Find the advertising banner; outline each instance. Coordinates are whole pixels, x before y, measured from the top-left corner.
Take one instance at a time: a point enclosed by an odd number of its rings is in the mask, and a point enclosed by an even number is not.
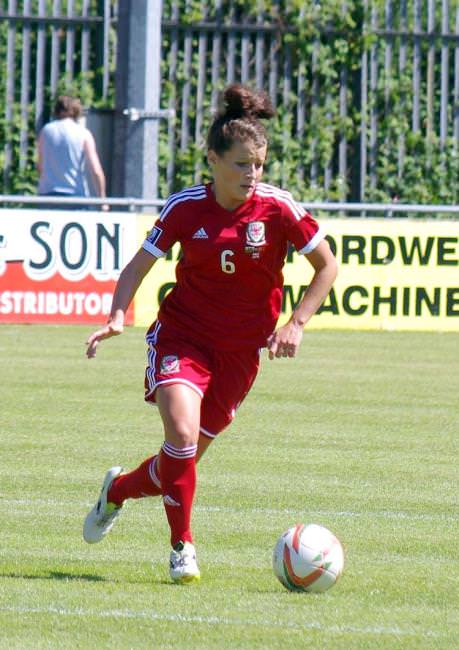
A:
[[[309,327],[321,328],[459,331],[459,222],[452,220],[422,220],[371,218],[348,218],[344,219],[319,219],[339,263],[339,275],[334,287],[317,314],[311,320]],[[180,248],[176,246],[167,258],[158,260],[138,292],[135,307],[135,324],[146,326],[154,319],[160,301],[173,285],[175,277],[174,270]],[[291,251],[284,268],[285,282],[281,321],[285,321],[306,290],[312,276],[312,268],[303,257]],[[153,216],[139,218],[139,245],[154,222]]]
[[[365,219],[351,218],[341,219],[319,218],[339,264],[339,275],[331,292],[308,326],[317,328],[377,329],[459,331],[459,222],[454,220]],[[139,247],[156,220],[155,214],[142,214],[82,211],[0,210],[0,323],[103,323],[110,309],[114,287],[121,271]],[[146,327],[154,320],[159,304],[175,283],[175,268],[181,249],[176,244],[166,258],[158,260],[142,284],[127,315],[127,323]],[[304,258],[290,251],[284,269],[285,284],[280,322],[284,322],[306,291],[312,276],[312,268]]]
[[[136,217],[128,213],[83,211],[31,210],[0,210],[0,323],[103,323],[109,313],[114,289],[121,270],[131,258],[137,247]],[[132,325],[134,318],[132,306],[127,315],[127,323]]]

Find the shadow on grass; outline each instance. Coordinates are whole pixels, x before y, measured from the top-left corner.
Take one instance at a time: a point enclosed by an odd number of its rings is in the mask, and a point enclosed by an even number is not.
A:
[[[0,578],[11,578],[33,580],[47,580],[70,581],[103,582],[107,580],[102,576],[91,574],[77,574],[55,571],[50,571],[39,574],[26,574],[18,572],[0,573]]]

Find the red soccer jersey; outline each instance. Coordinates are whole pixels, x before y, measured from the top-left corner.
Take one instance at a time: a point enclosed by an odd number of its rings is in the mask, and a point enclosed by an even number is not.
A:
[[[269,335],[273,332],[281,309],[283,280],[282,269],[290,241],[300,254],[311,252],[324,236],[317,222],[302,207],[295,203],[290,193],[264,183],[258,183],[251,197],[234,211],[226,210],[217,203],[210,185],[197,185],[170,196],[152,230],[143,244],[143,248],[157,257],[162,257],[175,242],[180,242],[183,254],[176,267],[177,284],[161,303],[158,317],[162,323],[183,336],[222,350],[236,350],[265,346]]]

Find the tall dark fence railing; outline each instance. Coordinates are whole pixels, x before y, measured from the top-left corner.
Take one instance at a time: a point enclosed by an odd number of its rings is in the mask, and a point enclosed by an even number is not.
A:
[[[34,154],[34,135],[48,118],[50,111],[50,101],[64,87],[83,91],[83,100],[105,101],[109,93],[110,75],[114,59],[113,45],[110,41],[110,25],[114,18],[116,5],[108,0],[8,0],[0,3],[0,116],[0,154],[2,163],[4,188],[8,189],[11,182],[11,177],[20,173],[30,164]]]
[[[204,136],[220,90],[230,82],[241,81],[267,90],[278,110],[267,169],[268,179],[292,189],[300,200],[440,202],[459,203],[459,6],[456,0],[311,0],[298,4],[287,0],[252,0],[243,4],[238,0],[151,0],[162,12],[162,108],[175,110],[175,119],[160,121],[160,196],[186,184],[199,181],[206,176]],[[1,0],[0,5],[0,164],[3,193],[18,191],[13,179],[32,177],[35,152],[34,134],[49,116],[49,102],[64,82],[86,88],[90,102],[107,103],[114,90],[117,0]],[[18,189],[28,193],[27,181]]]
[[[333,200],[382,200],[399,197],[406,183],[413,182],[414,167],[425,159],[427,168],[435,166],[443,153],[450,165],[449,154],[457,156],[459,145],[459,6],[455,0],[376,0],[321,2],[311,0],[293,11],[288,0],[242,4],[234,0],[201,1],[199,18],[189,18],[194,4],[169,0],[163,7],[163,106],[176,110],[176,120],[162,124],[163,149],[163,193],[168,192],[186,182],[201,181],[204,167],[203,136],[210,114],[216,108],[218,91],[231,81],[246,82],[268,91],[280,114],[272,159],[267,171],[274,180],[298,190],[307,185],[312,195],[303,198],[327,198]],[[323,9],[333,5],[333,20]],[[424,158],[420,161],[419,148]]]

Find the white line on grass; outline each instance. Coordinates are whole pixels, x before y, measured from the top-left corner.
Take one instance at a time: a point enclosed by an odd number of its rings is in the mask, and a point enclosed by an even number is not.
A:
[[[426,520],[459,521],[459,517],[440,513],[436,514],[416,514],[393,511],[367,511],[363,512],[347,511],[326,511],[307,509],[307,514],[315,516],[355,518],[365,517],[405,519],[414,520]],[[216,506],[196,505],[194,510],[206,512],[224,512],[233,513],[246,512],[254,514],[273,515],[280,515],[282,514],[295,515],[301,514],[299,510],[289,509],[253,508],[238,508],[222,506]]]
[[[416,514],[399,511],[369,511],[361,512],[340,510],[336,511],[330,510],[326,511],[307,509],[308,516],[356,518],[386,518],[419,521],[432,521],[459,522],[459,516],[442,513],[429,514],[425,513]],[[197,512],[217,512],[237,514],[241,513],[267,515],[292,515],[297,516],[307,512],[303,510],[284,508],[264,508],[260,507],[246,508],[239,508],[231,506],[205,505],[196,504],[193,509]],[[4,499],[0,497],[0,506],[25,506],[30,509],[34,506],[50,506],[68,510],[69,506],[80,507],[84,509],[91,507],[94,503],[75,501],[58,501],[51,499]],[[158,499],[158,503],[153,503],[149,506],[161,510],[163,506]]]
[[[116,610],[95,610],[79,608],[71,609],[50,606],[45,608],[29,607],[0,606],[0,612],[11,613],[22,615],[33,614],[45,614],[72,617],[82,617],[140,619],[154,621],[164,621],[176,623],[189,623],[193,624],[239,626],[285,628],[296,630],[316,630],[330,634],[340,634],[347,633],[351,634],[374,635],[417,636],[436,638],[444,638],[446,635],[427,630],[413,630],[394,627],[375,626],[361,627],[347,625],[341,626],[329,626],[319,622],[295,623],[291,621],[284,621],[239,619],[211,616],[197,616],[177,614],[163,614],[150,611]]]

